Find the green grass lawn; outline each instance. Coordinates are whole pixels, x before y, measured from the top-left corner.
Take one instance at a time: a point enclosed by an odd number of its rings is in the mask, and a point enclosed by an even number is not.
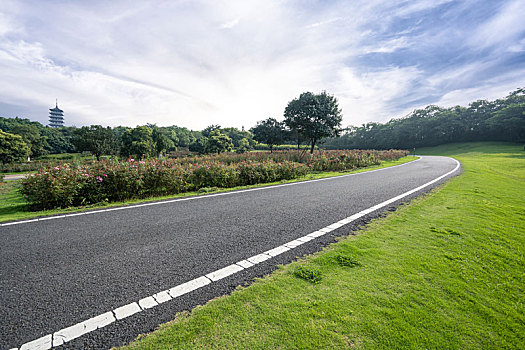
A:
[[[393,161],[383,161],[381,165],[368,167],[352,171],[342,172],[327,172],[313,173],[296,179],[276,182],[231,188],[204,188],[197,192],[188,192],[175,195],[142,199],[130,200],[123,202],[97,204],[84,207],[78,207],[63,209],[36,211],[30,211],[23,196],[19,193],[20,185],[20,180],[7,181],[4,183],[0,183],[0,222],[27,219],[43,216],[68,213],[102,208],[128,205],[153,201],[171,199],[212,193],[225,192],[243,189],[267,186],[278,184],[296,182],[337,176],[345,174],[355,173],[388,167],[403,164],[414,160],[414,157],[409,156]]]
[[[462,162],[464,173],[430,194],[416,200],[384,218],[375,220],[355,236],[348,236],[319,253],[281,267],[277,271],[245,288],[239,288],[230,295],[216,299],[191,311],[178,314],[172,322],[161,326],[159,330],[131,344],[128,349],[186,349],[190,348],[243,349],[523,349],[525,342],[525,280],[524,276],[525,220],[525,153],[521,145],[470,143],[417,150],[417,154],[442,154],[452,156]],[[299,267],[318,270],[322,278],[319,283],[311,283],[292,274]],[[355,267],[343,266],[339,263],[353,260],[361,264]]]

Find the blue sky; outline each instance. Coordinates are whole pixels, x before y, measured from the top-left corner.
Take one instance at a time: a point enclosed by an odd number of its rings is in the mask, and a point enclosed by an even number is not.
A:
[[[325,90],[336,96],[343,111],[343,125],[358,125],[371,121],[383,122],[429,104],[445,106],[464,105],[478,99],[497,99],[525,84],[525,0],[464,1],[430,0],[398,1],[269,1],[139,1],[135,0],[91,1],[21,1],[1,0],[0,5],[0,116],[20,116],[45,123],[56,98],[64,111],[67,125],[142,125],[148,123],[185,126],[192,129],[201,129],[211,124],[249,128],[268,116],[280,119],[288,102],[304,91],[320,92]]]

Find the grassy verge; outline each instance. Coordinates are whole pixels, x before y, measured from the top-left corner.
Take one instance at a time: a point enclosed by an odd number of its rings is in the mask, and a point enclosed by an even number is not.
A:
[[[330,172],[314,173],[292,180],[246,186],[241,186],[233,188],[212,188],[202,189],[198,192],[188,192],[175,195],[125,201],[126,202],[104,203],[83,207],[79,207],[64,209],[37,211],[33,212],[29,211],[23,196],[18,192],[20,187],[19,181],[16,180],[0,183],[0,222],[27,219],[41,216],[61,214],[89,210],[94,209],[128,205],[147,202],[177,198],[213,193],[233,191],[243,189],[268,186],[285,183],[289,183],[317,179],[331,177],[383,168],[398,165],[412,161],[413,157],[407,156],[395,161],[383,161],[381,165],[359,169],[354,171],[342,172]]]
[[[228,296],[216,299],[188,313],[181,313],[170,323],[161,326],[159,330],[133,343],[125,349],[186,349],[191,348],[242,349],[338,349],[345,348],[380,349],[521,349],[525,340],[524,294],[525,202],[525,154],[520,146],[496,144],[470,144],[441,147],[417,151],[421,153],[452,155],[463,163],[464,173],[432,193],[381,219],[375,220],[356,236],[349,236],[319,253],[278,269],[274,273],[246,288],[240,288]],[[322,277],[317,284],[296,276]],[[308,269],[319,274],[307,273]]]

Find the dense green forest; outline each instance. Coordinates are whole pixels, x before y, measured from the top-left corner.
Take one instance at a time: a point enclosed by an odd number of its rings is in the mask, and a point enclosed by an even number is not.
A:
[[[150,124],[133,128],[121,126],[112,128],[95,125],[90,126],[53,128],[22,118],[0,118],[0,145],[0,162],[6,163],[53,154],[88,151],[98,158],[103,155],[150,157],[176,152],[217,153],[232,151],[243,152],[253,149],[272,149],[284,144],[297,145],[309,143],[312,149],[316,144],[329,149],[409,149],[455,142],[478,141],[498,141],[525,142],[525,88],[519,88],[504,98],[493,101],[479,100],[471,103],[466,107],[458,106],[447,108],[431,105],[414,111],[404,118],[393,119],[384,124],[371,122],[358,127],[352,126],[342,130],[340,126],[341,117],[335,97],[322,93],[318,95],[307,93],[290,102],[285,111],[284,123],[272,118],[259,122],[249,131],[212,125],[201,131],[195,131],[176,126],[162,127]],[[312,108],[317,103],[324,103],[333,109],[322,122],[318,123],[321,118],[311,111],[324,108]],[[326,135],[338,135],[342,132],[342,137],[326,137]],[[308,119],[308,114],[314,114],[313,118]]]
[[[369,149],[387,149],[391,148],[408,149],[437,145],[455,142],[490,141],[525,142],[525,88],[519,88],[503,99],[498,99],[494,101],[480,100],[470,103],[468,107],[457,106],[449,108],[444,108],[434,105],[430,105],[422,109],[415,110],[404,118],[393,119],[384,124],[371,122],[358,127],[350,126],[341,137],[326,139],[323,146],[329,149],[350,149],[354,148]]]

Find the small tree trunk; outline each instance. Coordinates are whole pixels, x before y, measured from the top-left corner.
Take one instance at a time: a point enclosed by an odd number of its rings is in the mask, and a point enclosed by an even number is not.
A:
[[[312,139],[310,154],[313,155],[315,145],[316,141],[315,139]]]
[[[270,151],[270,153],[273,153],[273,145],[269,145]]]

